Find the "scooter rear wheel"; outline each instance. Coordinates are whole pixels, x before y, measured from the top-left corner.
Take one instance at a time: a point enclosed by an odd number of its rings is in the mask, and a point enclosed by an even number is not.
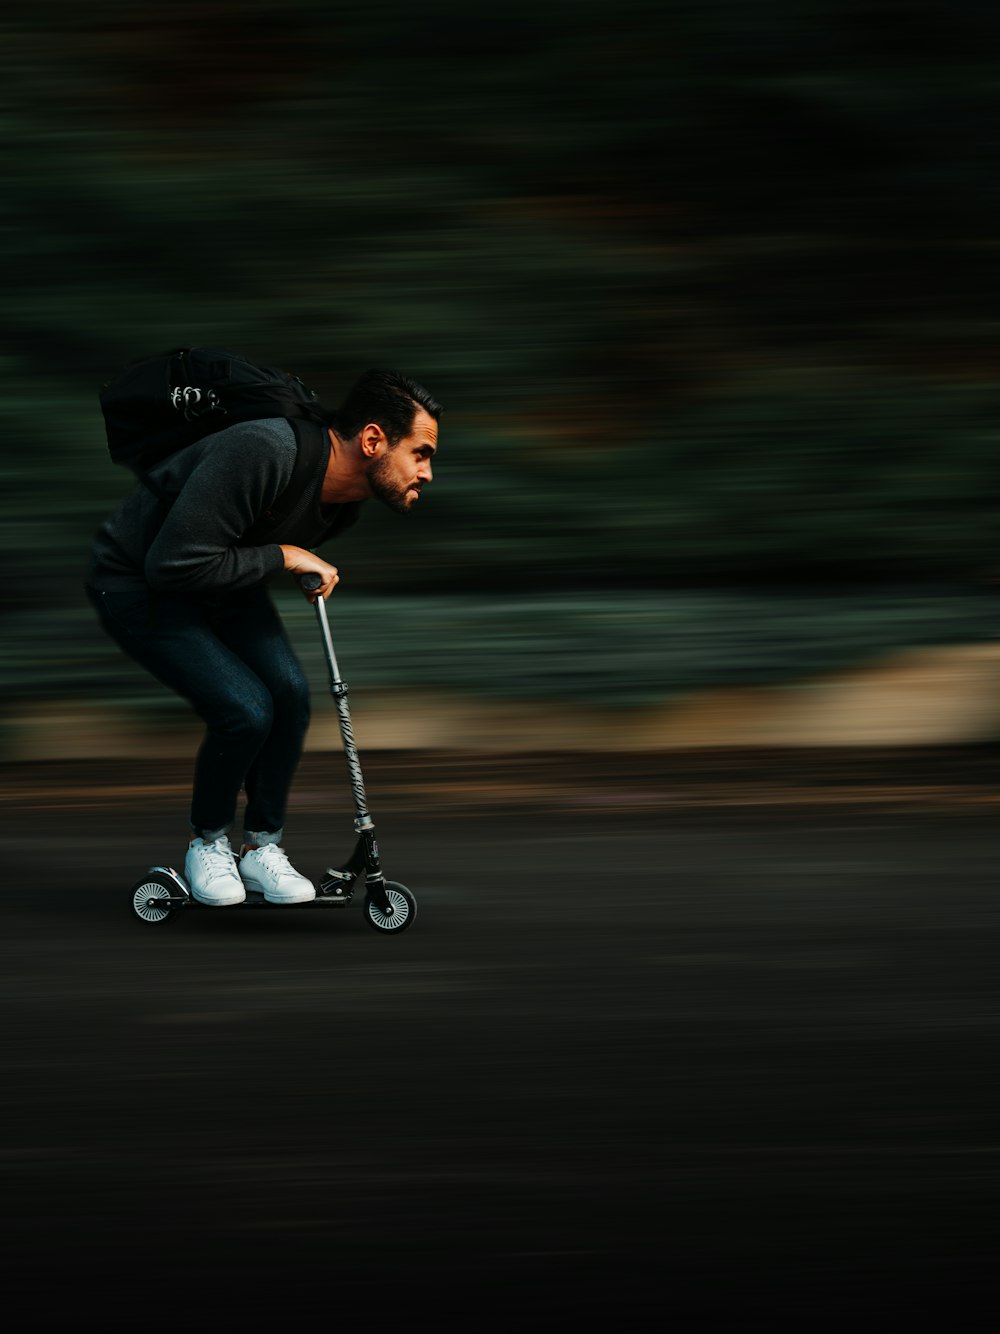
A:
[[[401,883],[388,881],[385,886],[388,903],[388,910],[377,904],[370,893],[365,897],[364,908],[366,920],[375,930],[385,933],[397,933],[409,927],[416,918],[417,906],[414,895]]]
[[[169,900],[177,898],[177,888],[168,877],[155,873],[150,873],[135,883],[131,892],[131,906],[134,916],[143,923],[149,925],[165,925],[176,918],[178,914],[178,904]]]

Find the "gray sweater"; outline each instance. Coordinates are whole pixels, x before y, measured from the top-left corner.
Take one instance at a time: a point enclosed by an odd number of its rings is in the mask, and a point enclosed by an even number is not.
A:
[[[152,471],[151,478],[175,499],[164,517],[160,502],[147,486],[138,484],[96,532],[87,584],[108,592],[145,588],[193,595],[246,588],[285,568],[280,543],[311,549],[356,520],[358,505],[322,506],[322,482],[329,454],[325,452],[295,511],[270,532],[266,545],[240,545],[244,533],[280,496],[290,480],[297,453],[295,433],[286,420],[277,418],[232,425],[170,456]]]

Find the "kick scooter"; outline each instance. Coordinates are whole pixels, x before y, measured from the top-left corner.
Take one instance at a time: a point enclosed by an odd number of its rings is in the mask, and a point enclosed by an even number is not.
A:
[[[262,907],[297,911],[344,908],[351,902],[356,883],[363,874],[365,887],[364,912],[366,920],[379,933],[397,933],[411,926],[416,917],[417,903],[410,890],[398,882],[387,880],[382,872],[372,817],[368,811],[366,793],[347,700],[348,686],[341,678],[331,636],[325,601],[320,596],[314,602],[329,674],[329,688],[338,712],[339,725],[356,811],[354,827],[358,839],[349,859],[340,867],[328,867],[319,882],[316,898],[305,903],[285,905],[269,904],[262,894],[247,889],[245,902],[220,909],[227,912],[241,908]],[[181,873],[169,866],[155,865],[131,888],[131,907],[136,918],[144,924],[161,925],[176,919],[181,909],[212,908],[195,900]],[[303,575],[299,582],[307,593],[322,586],[318,575]]]

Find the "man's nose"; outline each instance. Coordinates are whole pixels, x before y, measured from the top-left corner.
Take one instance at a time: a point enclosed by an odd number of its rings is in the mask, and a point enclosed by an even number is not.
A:
[[[429,483],[433,480],[433,475],[431,466],[429,462],[423,462],[418,471],[418,478],[422,481]]]

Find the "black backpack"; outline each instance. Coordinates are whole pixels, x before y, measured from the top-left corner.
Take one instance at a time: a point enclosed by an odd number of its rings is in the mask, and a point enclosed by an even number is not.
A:
[[[216,348],[181,348],[132,362],[101,388],[99,397],[104,418],[109,454],[114,463],[127,466],[149,484],[148,471],[171,454],[234,423],[271,417],[308,420],[327,425],[331,414],[299,377],[277,369],[257,365],[238,353]]]
[[[149,470],[172,454],[235,423],[279,416],[290,420],[299,445],[297,460],[289,485],[272,509],[244,537],[249,541],[294,510],[327,445],[326,430],[332,415],[299,377],[279,369],[257,365],[239,353],[217,348],[188,347],[133,361],[99,390],[110,457],[114,463],[129,467],[144,484],[160,498],[163,515],[175,497],[166,494],[149,475]]]

